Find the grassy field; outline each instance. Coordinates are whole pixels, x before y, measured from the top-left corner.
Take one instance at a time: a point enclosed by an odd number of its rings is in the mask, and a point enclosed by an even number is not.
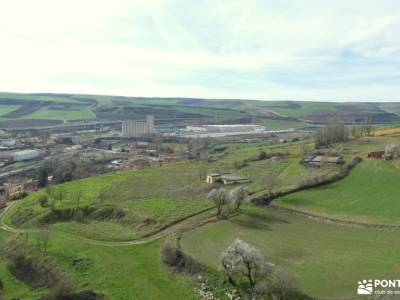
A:
[[[256,207],[246,206],[240,215],[227,220],[222,220],[216,223],[209,224],[184,235],[182,240],[183,250],[199,261],[216,269],[219,268],[219,258],[221,253],[235,238],[239,238],[261,250],[267,260],[277,265],[286,267],[298,276],[300,289],[307,294],[318,297],[326,297],[332,299],[340,299],[340,297],[356,297],[356,285],[358,280],[365,278],[397,278],[399,270],[400,260],[396,250],[399,246],[398,232],[382,231],[371,229],[355,228],[322,223],[293,215]]]
[[[6,298],[4,299],[12,299],[18,297],[23,300],[27,299],[31,299],[34,297],[39,297],[44,291],[32,291],[23,283],[13,277],[10,273],[7,268],[7,263],[0,255],[0,279],[3,283],[4,287],[3,293]],[[9,236],[7,232],[0,230],[0,245],[3,240]]]
[[[62,110],[50,109],[45,107],[38,110],[31,114],[23,116],[24,118],[31,119],[44,119],[65,120],[69,121],[72,120],[89,119],[93,118],[93,117],[88,107],[78,107],[67,110]]]
[[[288,195],[278,200],[276,203],[286,207],[296,208],[297,210],[322,214],[336,217],[342,219],[373,223],[394,224],[400,224],[400,217],[398,211],[400,210],[399,195],[396,187],[400,181],[400,170],[393,167],[391,162],[378,160],[366,160],[352,170],[349,176],[339,182],[329,185]]]
[[[71,221],[67,222],[58,222],[53,225],[57,229],[99,239],[120,240],[134,239],[158,230],[169,224],[210,207],[210,203],[204,198],[209,188],[207,184],[200,179],[198,173],[199,165],[195,164],[186,165],[170,165],[159,168],[155,167],[139,171],[130,171],[117,174],[108,174],[55,186],[51,193],[55,196],[61,192],[63,196],[61,200],[57,198],[54,205],[59,209],[70,209],[88,206],[95,207],[117,207],[122,209],[127,213],[122,220],[90,220],[86,222]],[[38,225],[34,222],[49,213],[51,208],[40,206],[36,200],[47,192],[43,190],[30,196],[24,200],[24,205],[17,209],[16,214],[23,214],[29,210],[32,214],[25,226]],[[82,194],[77,204],[76,196],[77,191]]]
[[[19,108],[21,106],[17,105],[0,105],[0,117],[9,113]]]
[[[388,103],[383,106],[384,112],[374,103],[346,103],[324,102],[290,101],[270,101],[248,100],[216,99],[155,98],[143,98],[97,95],[51,94],[46,93],[36,94],[0,93],[0,99],[5,100],[4,104],[13,105],[12,101],[20,101],[16,104],[23,106],[30,101],[37,101],[38,108],[31,111],[26,111],[27,107],[16,115],[10,115],[9,119],[17,118],[68,121],[93,118],[90,109],[91,105],[97,103],[96,112],[97,118],[111,120],[143,117],[147,112],[155,114],[159,118],[191,117],[198,118],[213,118],[217,121],[242,122],[250,122],[255,116],[259,123],[264,125],[270,130],[294,128],[305,128],[315,126],[303,120],[312,120],[322,123],[333,119],[326,120],[326,116],[340,115],[351,112],[357,116],[362,113],[377,117],[387,112],[396,112],[400,106],[398,103]],[[375,122],[392,123],[399,120],[387,114],[386,118],[377,118]],[[54,105],[70,105],[74,109],[55,110],[50,108]],[[8,114],[10,108],[4,108],[4,113],[0,108],[0,116]],[[289,119],[276,119],[277,115],[271,118],[271,114],[276,114]],[[322,117],[317,116],[322,113]],[[131,108],[126,110],[127,106]]]
[[[98,209],[113,207],[124,210],[125,216],[121,219],[90,219],[85,221],[73,219],[66,221],[61,220],[53,223],[52,228],[66,232],[103,240],[129,240],[153,233],[181,219],[211,207],[211,203],[206,198],[208,192],[212,187],[205,182],[205,174],[215,172],[223,173],[228,172],[233,172],[250,177],[251,181],[247,186],[250,192],[255,193],[265,189],[266,177],[271,173],[279,173],[281,177],[281,184],[276,188],[288,188],[296,185],[302,178],[302,173],[307,172],[299,162],[300,158],[299,144],[288,145],[266,146],[259,144],[228,145],[229,155],[219,154],[215,155],[215,162],[191,162],[174,164],[134,171],[129,171],[116,174],[108,174],[58,185],[53,187],[50,193],[51,197],[47,205],[43,206],[38,202],[39,198],[47,193],[46,189],[42,190],[26,198],[23,204],[18,207],[10,220],[23,227],[40,226],[44,217],[51,213],[51,207],[61,210],[72,209],[76,210],[87,206]],[[285,149],[287,153],[285,157],[277,162],[273,163],[269,159],[259,161],[255,160],[261,150],[271,154],[281,152]],[[234,163],[245,160],[249,161],[242,168],[236,168]],[[19,216],[26,216],[22,222],[16,221]],[[338,170],[333,168],[326,171],[334,172]],[[62,194],[62,198],[58,199],[58,194]]]
[[[132,299],[183,299],[196,299],[194,294],[193,285],[190,278],[172,274],[161,264],[160,253],[161,240],[142,245],[124,246],[116,247],[88,245],[77,241],[58,237],[54,235],[50,240],[48,256],[56,260],[76,281],[78,290],[91,289],[105,294],[109,300]],[[31,290],[23,283],[14,278],[7,270],[6,262],[0,258],[0,277],[3,281],[5,299],[12,299],[16,297],[23,300],[36,299],[40,296],[46,294],[48,290]],[[84,267],[77,267],[73,262],[78,260],[84,260],[90,262]],[[0,229],[0,243],[8,235]],[[35,239],[31,237],[31,242],[35,244]]]

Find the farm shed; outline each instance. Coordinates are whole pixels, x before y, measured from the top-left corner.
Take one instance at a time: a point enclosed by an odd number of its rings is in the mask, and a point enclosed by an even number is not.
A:
[[[207,175],[207,180],[206,178],[207,183],[211,183],[221,182],[226,185],[229,184],[246,183],[250,182],[250,181],[249,177],[243,176],[236,174],[233,173],[225,174],[212,173]]]
[[[207,174],[206,178],[206,182],[212,184],[216,182],[220,181],[221,175],[218,173],[209,173],[211,174]]]

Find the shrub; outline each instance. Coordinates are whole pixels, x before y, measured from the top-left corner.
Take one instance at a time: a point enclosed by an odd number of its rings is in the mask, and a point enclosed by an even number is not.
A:
[[[188,256],[179,248],[175,246],[167,239],[164,244],[161,250],[162,260],[166,265],[179,272],[187,274],[193,275],[197,274],[201,272],[201,268],[199,264],[195,260]]]
[[[257,158],[259,160],[263,160],[268,158],[268,156],[266,152],[264,151],[260,151]]]
[[[12,236],[12,237],[6,240],[1,249],[3,255],[9,260],[8,268],[11,274],[13,274],[16,278],[25,283],[32,289],[52,288],[62,283],[66,286],[67,283],[72,290],[73,285],[72,281],[65,271],[58,266],[56,262],[47,256],[28,245],[26,241],[19,237]]]
[[[248,165],[246,161],[242,160],[240,161],[235,161],[233,164],[234,168],[236,169],[240,169],[246,167]]]
[[[41,207],[47,207],[48,205],[48,197],[46,195],[42,195],[44,196],[39,197],[38,202],[39,203]]]

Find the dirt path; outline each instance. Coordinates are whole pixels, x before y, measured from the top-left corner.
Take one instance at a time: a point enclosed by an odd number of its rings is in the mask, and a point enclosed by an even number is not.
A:
[[[89,244],[99,246],[124,246],[139,245],[151,242],[159,239],[167,235],[176,231],[192,225],[192,223],[206,217],[210,212],[211,208],[210,208],[189,216],[149,236],[133,240],[123,241],[107,241],[92,239],[80,236],[59,231],[53,231],[53,233],[68,239],[79,241]],[[31,233],[38,232],[38,229],[24,229],[18,228],[11,226],[6,223],[6,219],[13,211],[23,200],[9,202],[7,206],[0,214],[0,229],[12,233]]]
[[[365,228],[371,228],[389,231],[395,231],[400,230],[400,225],[392,225],[384,224],[370,223],[353,221],[330,217],[316,214],[312,213],[306,212],[292,208],[284,207],[271,203],[266,207],[276,210],[297,215],[303,217],[311,219],[316,221],[335,224],[340,225],[356,227]]]

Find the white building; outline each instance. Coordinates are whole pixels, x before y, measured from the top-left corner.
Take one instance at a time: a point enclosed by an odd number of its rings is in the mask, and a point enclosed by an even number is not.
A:
[[[16,145],[16,140],[14,139],[2,139],[4,140],[0,140],[0,145],[6,147],[12,147]]]
[[[30,160],[36,158],[40,156],[40,152],[37,150],[22,150],[20,151],[16,151],[11,154],[13,160],[15,161],[19,161]]]

